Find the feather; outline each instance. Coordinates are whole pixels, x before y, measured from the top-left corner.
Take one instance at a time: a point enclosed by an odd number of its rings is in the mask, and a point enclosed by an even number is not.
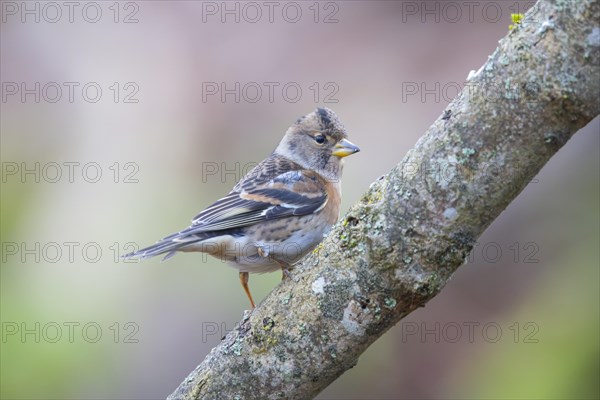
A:
[[[234,188],[228,195],[214,203],[194,218],[190,227],[180,233],[186,235],[203,232],[243,227],[264,221],[292,216],[306,215],[322,209],[327,202],[326,182],[316,173],[303,169],[298,165],[274,154],[258,165],[241,181]]]

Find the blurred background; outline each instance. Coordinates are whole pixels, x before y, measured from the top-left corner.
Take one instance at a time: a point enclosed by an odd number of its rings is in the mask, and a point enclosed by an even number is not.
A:
[[[2,169],[1,214],[1,398],[6,399],[159,399],[168,395],[240,319],[248,303],[235,270],[217,260],[197,254],[181,254],[162,264],[160,258],[124,263],[118,256],[186,227],[197,212],[228,192],[240,177],[272,151],[291,122],[321,105],[335,109],[362,152],[346,160],[343,213],[358,199],[372,181],[396,165],[462,87],[470,70],[478,70],[508,31],[511,13],[525,11],[533,2],[395,2],[381,1],[269,3],[166,1],[44,3],[3,1],[1,33],[1,147]],[[599,398],[599,118],[576,134],[481,237],[468,260],[438,297],[391,329],[362,356],[357,365],[324,391],[319,399]],[[255,300],[261,301],[280,280],[278,273],[250,277]]]

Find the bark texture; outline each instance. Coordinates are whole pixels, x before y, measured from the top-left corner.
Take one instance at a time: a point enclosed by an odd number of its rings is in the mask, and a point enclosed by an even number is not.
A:
[[[314,397],[344,372],[355,365],[362,352],[403,317],[435,296],[465,259],[477,239],[571,136],[600,113],[600,6],[597,0],[541,0],[529,11],[520,26],[510,31],[479,71],[472,73],[465,88],[396,167],[373,184],[362,198],[335,227],[325,241],[292,272],[294,281],[284,281],[252,312],[247,312],[239,324],[180,385],[168,399],[308,399]]]

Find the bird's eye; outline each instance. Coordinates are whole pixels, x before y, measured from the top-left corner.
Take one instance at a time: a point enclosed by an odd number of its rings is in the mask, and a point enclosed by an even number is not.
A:
[[[313,137],[315,141],[319,144],[323,144],[324,143],[326,139],[325,139],[324,135],[320,134],[318,134]]]

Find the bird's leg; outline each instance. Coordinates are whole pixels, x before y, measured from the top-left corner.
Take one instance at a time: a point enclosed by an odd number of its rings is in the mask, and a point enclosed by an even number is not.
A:
[[[282,280],[283,282],[286,278],[292,280],[293,280],[291,275],[290,270],[291,266],[288,264],[284,262],[277,260],[275,260],[279,265],[282,271]]]
[[[252,309],[256,308],[255,307],[255,304],[251,295],[248,284],[249,278],[249,273],[247,272],[240,272],[239,274],[239,278],[242,286],[246,293],[249,300],[251,304]]]
[[[290,271],[291,266],[288,264],[284,262],[271,257],[271,259],[277,263],[280,267],[282,271],[282,282],[285,278],[292,279],[291,275],[289,269]],[[260,256],[265,258],[269,257],[269,253],[268,249],[263,246],[257,246],[257,251]]]

